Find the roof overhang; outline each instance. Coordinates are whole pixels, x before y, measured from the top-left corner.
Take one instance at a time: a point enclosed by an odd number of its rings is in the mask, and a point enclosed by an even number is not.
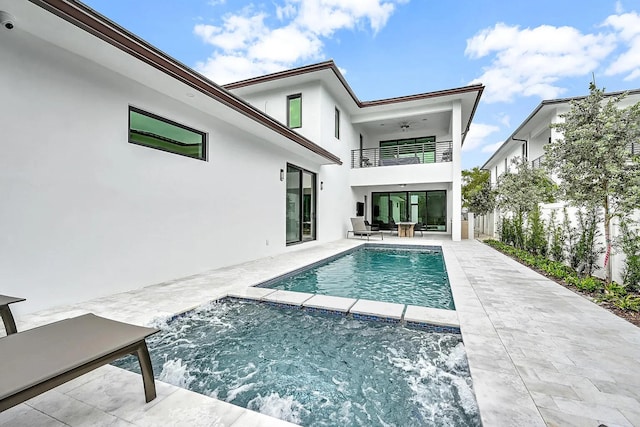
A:
[[[250,105],[235,95],[131,33],[85,5],[74,0],[30,0],[26,3],[13,0],[0,0],[0,9],[11,13],[16,19],[16,27],[13,31],[24,31],[42,40],[74,53],[122,75],[198,109],[205,113],[236,126],[284,149],[306,157],[319,164],[342,164],[340,158]]]
[[[369,101],[361,101],[357,97],[334,62],[330,60],[319,63],[248,79],[224,85],[223,87],[241,96],[258,91],[265,92],[279,88],[284,85],[289,86],[311,82],[318,81],[331,92],[338,102],[347,108],[354,124],[380,120],[398,119],[451,110],[451,105],[454,100],[461,100],[463,115],[463,143],[478,105],[484,88],[481,84],[398,97]]]

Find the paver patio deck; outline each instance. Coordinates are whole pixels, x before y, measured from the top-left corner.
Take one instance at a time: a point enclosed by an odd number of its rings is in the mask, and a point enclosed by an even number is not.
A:
[[[597,426],[602,423],[611,427],[640,425],[640,329],[486,246],[476,241],[450,242],[426,237],[422,239],[385,238],[384,244],[415,244],[442,245],[481,416],[484,426]],[[278,426],[291,424],[157,381],[158,398],[145,405],[138,375],[114,367],[106,366],[0,414],[0,426],[125,425],[161,425]],[[254,261],[132,291],[16,318],[18,329],[22,330],[60,319],[90,312],[115,319],[143,325],[162,315],[170,316],[229,294],[260,297],[271,290],[246,290],[250,286],[364,243],[354,238],[326,244],[311,244],[290,253]]]

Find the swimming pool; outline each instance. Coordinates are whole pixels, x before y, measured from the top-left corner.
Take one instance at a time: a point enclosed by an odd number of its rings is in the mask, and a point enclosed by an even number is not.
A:
[[[416,425],[479,426],[480,421],[461,336],[457,334],[430,333],[401,326],[356,320],[345,316],[325,315],[300,309],[279,308],[260,303],[223,300],[200,308],[188,314],[160,324],[161,332],[147,339],[156,378],[225,401],[305,426],[409,426]],[[137,370],[136,360],[132,358],[116,364],[131,370]]]
[[[402,248],[370,245],[356,250],[317,266],[258,285],[262,287],[326,295],[365,299],[454,310],[454,304],[443,257],[441,250],[434,248],[417,247],[413,248]]]

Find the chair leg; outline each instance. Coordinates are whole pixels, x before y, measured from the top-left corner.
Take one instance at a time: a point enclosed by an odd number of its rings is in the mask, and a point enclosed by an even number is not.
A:
[[[14,318],[8,305],[0,306],[0,315],[3,321],[7,336],[8,335],[17,333],[17,330]]]
[[[146,342],[143,339],[136,351],[136,353],[142,374],[145,393],[146,403],[156,398],[156,391],[152,366]]]

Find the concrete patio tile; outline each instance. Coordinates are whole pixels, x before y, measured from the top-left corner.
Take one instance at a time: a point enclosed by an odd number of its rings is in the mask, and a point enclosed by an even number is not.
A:
[[[631,424],[635,426],[640,426],[640,407],[635,407],[637,408],[621,408],[620,411]]]
[[[278,290],[268,288],[250,287],[246,287],[241,289],[231,291],[227,293],[227,296],[231,297],[251,299],[260,300],[264,298],[264,297],[277,291]]]
[[[13,407],[0,413],[0,427],[32,427],[36,426],[41,427],[63,427],[67,425],[50,416],[23,403]]]
[[[117,417],[133,423],[143,414],[155,406],[162,403],[165,398],[179,389],[174,386],[155,380],[157,397],[150,402],[146,403],[144,397],[144,391],[141,375],[111,366],[104,366],[108,369],[105,376],[95,379],[70,390],[64,394]]]
[[[579,400],[581,399],[576,392],[572,387],[567,385],[534,380],[528,377],[526,384],[527,389],[531,392],[536,392],[551,397],[551,396],[558,397],[563,397],[568,399]]]
[[[592,404],[592,402],[579,401],[566,399],[559,397],[553,397],[560,411],[572,415],[590,418],[601,422],[605,424],[614,424],[627,427],[634,427],[626,417],[618,410],[609,406]]]
[[[357,299],[332,296],[324,295],[315,295],[304,302],[302,306],[307,307],[337,311],[345,313],[356,303]]]
[[[558,410],[541,407],[540,411],[546,422],[548,427],[596,427],[602,424],[600,421],[577,415],[568,414]],[[613,427],[612,425],[607,427]]]
[[[349,311],[351,313],[371,316],[375,316],[400,320],[405,307],[403,304],[392,303],[360,299],[353,305]]]
[[[539,409],[542,408],[557,410],[557,406],[555,402],[551,396],[545,393],[536,392],[529,389],[530,394],[533,398],[534,402]]]
[[[217,426],[221,427],[232,426],[247,410],[243,408],[202,395],[182,389],[178,389],[159,404],[154,406],[137,418],[134,424],[145,427],[155,427],[169,424],[193,427]]]
[[[262,300],[271,302],[301,306],[304,302],[313,297],[313,294],[281,290],[277,290],[276,292],[270,293],[261,298]]]
[[[640,401],[640,383],[632,384],[628,377],[622,378],[617,378],[615,382],[598,380],[596,379],[591,379],[591,381],[596,388],[601,392],[614,394],[619,393],[623,393],[628,396],[634,397],[635,399]]]
[[[507,352],[494,352],[478,350],[472,350],[467,347],[465,347],[468,362],[471,367],[484,370],[504,373],[514,375],[515,373],[513,364]]]
[[[81,427],[90,427],[98,425],[103,426],[126,426],[131,424],[126,421],[104,412],[92,406],[54,390],[51,390],[43,394],[35,397],[28,401],[28,405],[37,410],[47,414],[67,425]]]
[[[232,427],[244,427],[248,426],[255,427],[293,427],[297,425],[273,417],[256,412],[247,410],[232,424]]]
[[[534,401],[519,377],[514,375],[472,368],[471,372],[474,379],[474,389],[480,410],[483,426],[545,426],[545,423],[539,413]]]

